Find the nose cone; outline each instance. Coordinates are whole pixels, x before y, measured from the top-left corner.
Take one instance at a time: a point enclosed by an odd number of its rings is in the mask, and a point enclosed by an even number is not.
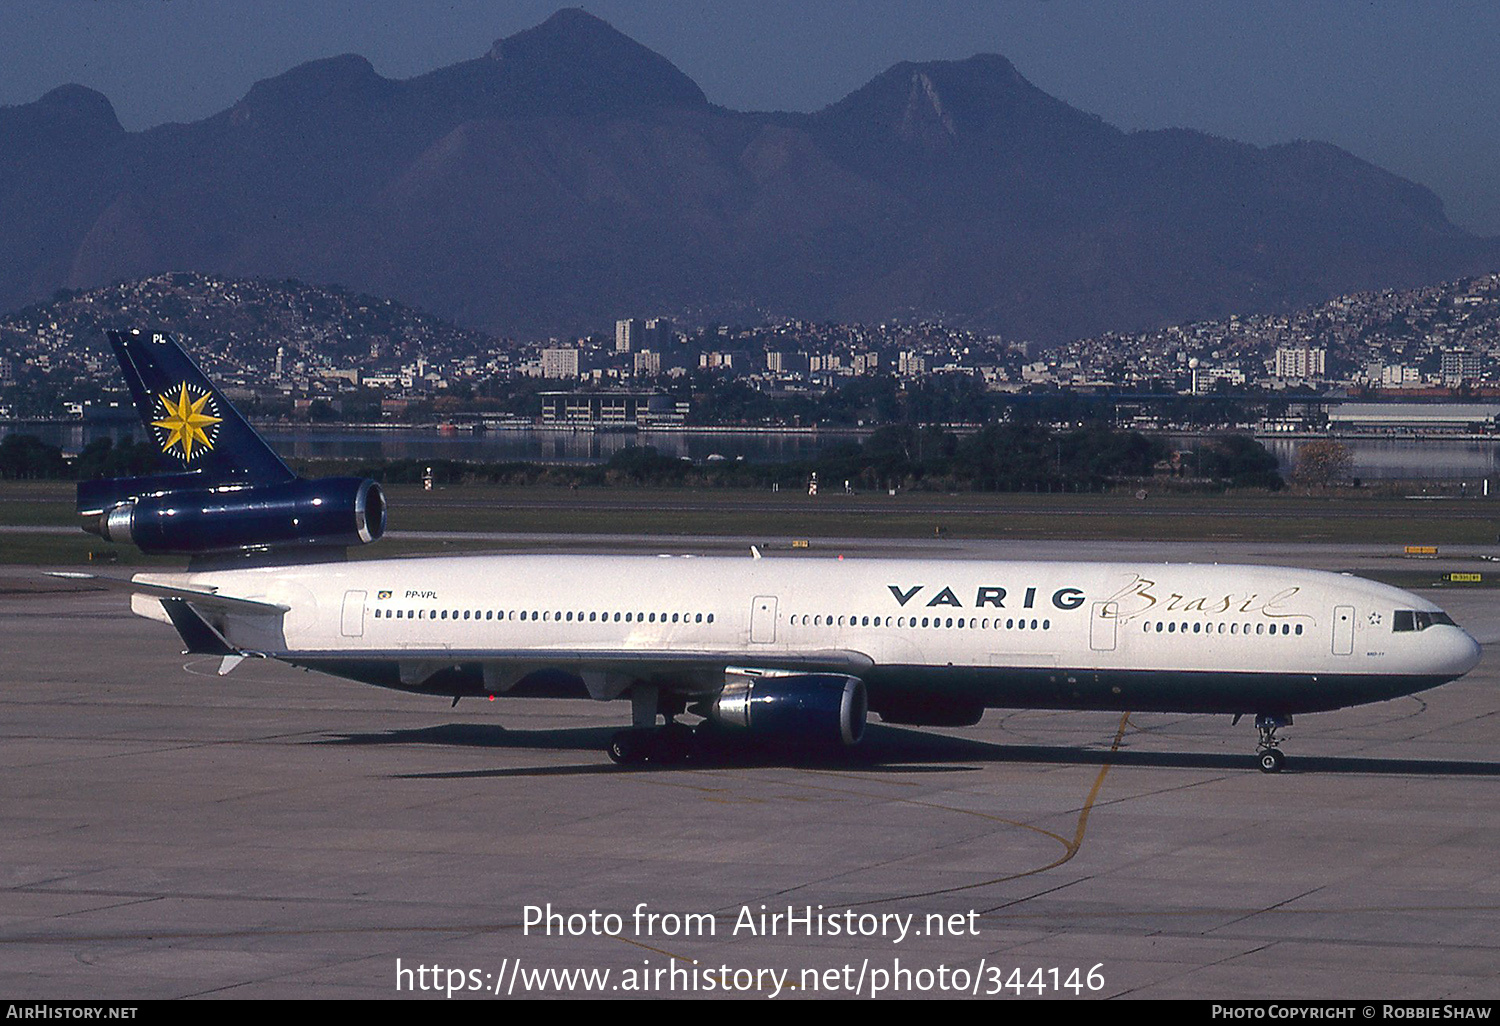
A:
[[[1465,675],[1480,662],[1482,650],[1478,642],[1460,627],[1447,627],[1443,629],[1441,640],[1435,639],[1433,658],[1440,672],[1452,679]]]

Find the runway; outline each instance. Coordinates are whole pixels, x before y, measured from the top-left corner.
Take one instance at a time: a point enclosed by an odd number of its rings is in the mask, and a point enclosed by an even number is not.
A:
[[[622,771],[601,752],[607,736],[629,718],[627,705],[523,700],[460,703],[401,695],[250,660],[222,679],[214,661],[182,656],[171,628],[130,617],[120,597],[33,581],[12,568],[0,585],[0,989],[14,998],[441,997],[454,977],[410,973],[415,967],[463,970],[460,997],[528,992],[629,994],[632,971],[651,993],[734,994],[776,999],[868,993],[885,972],[892,995],[943,996],[961,968],[982,997],[1047,997],[1086,998],[1494,998],[1500,995],[1500,687],[1493,652],[1468,678],[1409,699],[1302,718],[1286,732],[1287,772],[1267,777],[1253,769],[1254,728],[1219,717],[993,711],[969,729],[872,728],[868,748],[848,764],[758,759],[695,769]],[[763,910],[886,924],[872,936],[733,930]],[[528,905],[566,914],[620,914],[622,930],[551,937],[523,929]],[[1481,639],[1500,639],[1500,618],[1487,591],[1430,593]],[[696,933],[638,930],[632,913],[643,902],[648,913],[703,914]],[[590,980],[531,977],[532,972],[608,969]],[[1328,555],[1290,550],[1281,562],[1312,566]],[[892,934],[907,913],[914,933]]]

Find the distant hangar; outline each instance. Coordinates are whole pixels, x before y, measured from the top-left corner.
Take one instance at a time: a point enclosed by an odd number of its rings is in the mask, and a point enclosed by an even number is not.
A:
[[[1497,423],[1500,419],[1500,403],[1341,403],[1327,408],[1330,432],[1427,433],[1447,433],[1492,434],[1497,432]]]

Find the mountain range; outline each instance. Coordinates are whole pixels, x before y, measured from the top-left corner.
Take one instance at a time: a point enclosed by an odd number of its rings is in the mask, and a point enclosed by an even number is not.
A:
[[[811,114],[737,112],[710,103],[698,86],[667,60],[581,10],[562,10],[538,26],[498,41],[483,56],[406,80],[384,79],[359,55],[317,60],[255,84],[235,106],[198,122],[125,132],[106,97],[79,85],[60,86],[32,104],[0,108],[0,310],[68,289],[176,270],[320,280],[395,298],[492,334],[530,335],[598,330],[624,315],[716,316],[749,308],[792,317],[864,321],[927,316],[1047,343],[1098,332],[1293,308],[1353,290],[1414,285],[1500,268],[1500,239],[1475,237],[1449,222],[1434,193],[1327,144],[1303,141],[1261,148],[1189,130],[1124,132],[1035,88],[1002,56],[895,65],[835,104]]]

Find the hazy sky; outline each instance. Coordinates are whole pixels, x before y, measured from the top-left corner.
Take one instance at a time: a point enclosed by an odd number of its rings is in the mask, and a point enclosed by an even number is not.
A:
[[[1261,145],[1303,137],[1328,141],[1436,190],[1454,221],[1474,231],[1500,235],[1500,4],[1486,0],[1122,0],[1110,3],[1069,0],[591,0],[582,6],[668,58],[700,84],[711,101],[738,109],[814,110],[836,100],[900,59],[962,58],[977,52],[1000,52],[1037,86],[1122,128],[1189,127]],[[76,81],[106,93],[129,130],[207,116],[232,104],[255,82],[313,58],[357,51],[388,77],[402,78],[484,53],[495,39],[538,23],[563,4],[554,0],[0,0],[0,105],[29,102],[57,85]]]

